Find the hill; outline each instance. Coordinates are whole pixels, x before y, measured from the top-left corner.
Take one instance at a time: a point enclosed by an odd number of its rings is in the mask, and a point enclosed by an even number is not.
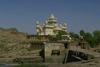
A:
[[[29,46],[28,42],[27,44],[26,34],[18,31],[17,29],[13,28],[6,29],[2,28],[0,28],[0,57],[7,57],[11,56],[10,57],[12,56],[23,55],[27,50],[28,52]]]

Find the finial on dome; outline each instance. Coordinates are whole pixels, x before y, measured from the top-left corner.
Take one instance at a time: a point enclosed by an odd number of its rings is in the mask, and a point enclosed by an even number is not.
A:
[[[39,24],[39,21],[36,21],[36,24]]]
[[[50,18],[54,18],[56,17],[52,14],[51,13]]]
[[[56,19],[54,15],[55,14],[51,14],[48,19]]]
[[[67,23],[64,23],[64,26],[67,26]]]

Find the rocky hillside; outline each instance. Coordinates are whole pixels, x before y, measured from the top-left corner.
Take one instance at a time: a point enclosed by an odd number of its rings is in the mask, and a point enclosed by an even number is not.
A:
[[[24,53],[29,50],[29,46],[30,46],[28,42],[27,44],[26,34],[24,33],[19,32],[17,29],[13,28],[8,29],[0,28],[0,57],[4,57],[8,56],[6,57],[10,56],[14,56],[26,54]]]

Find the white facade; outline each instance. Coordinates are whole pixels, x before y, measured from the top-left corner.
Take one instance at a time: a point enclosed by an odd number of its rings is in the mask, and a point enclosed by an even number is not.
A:
[[[68,32],[67,29],[67,25],[65,24],[61,25],[63,24],[58,24],[57,18],[52,14],[48,17],[48,18],[46,22],[42,25],[39,24],[39,21],[36,22],[36,25],[37,35],[56,35],[58,31],[62,31],[60,30],[67,32]]]

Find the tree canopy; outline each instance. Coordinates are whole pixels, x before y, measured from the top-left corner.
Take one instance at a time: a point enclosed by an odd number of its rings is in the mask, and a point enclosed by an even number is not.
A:
[[[85,32],[84,30],[80,30],[79,34],[73,33],[75,32],[70,32],[70,35],[72,38],[80,41],[82,39],[90,44],[91,47],[95,47],[99,45],[100,45],[100,31],[98,30],[94,31],[90,33],[91,32]]]

